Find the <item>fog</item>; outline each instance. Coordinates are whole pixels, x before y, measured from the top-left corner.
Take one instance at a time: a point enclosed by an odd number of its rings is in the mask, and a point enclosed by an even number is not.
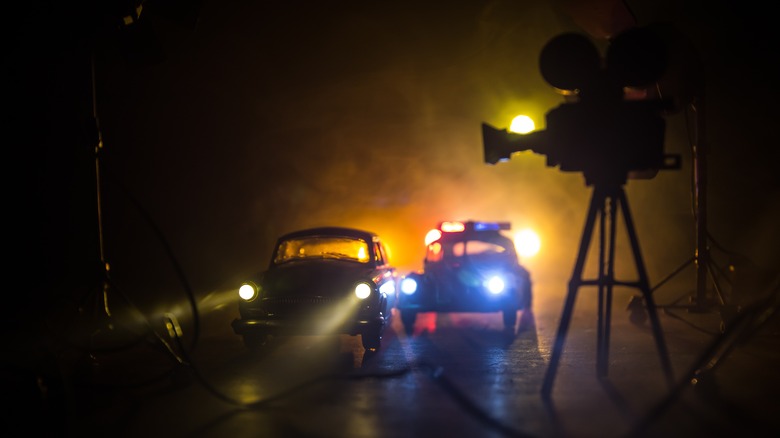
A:
[[[267,265],[274,241],[281,233],[319,225],[355,226],[378,232],[389,245],[393,262],[403,271],[421,268],[424,232],[447,219],[509,220],[515,230],[530,226],[540,232],[543,247],[538,257],[525,261],[538,281],[565,283],[573,268],[591,193],[581,174],[546,166],[545,157],[526,150],[495,166],[483,163],[482,121],[503,129],[519,113],[529,114],[543,130],[545,114],[565,101],[539,74],[538,56],[546,41],[565,31],[585,31],[559,2],[489,1],[463,2],[290,2],[273,6],[266,2],[202,2],[195,23],[178,14],[166,15],[150,1],[145,22],[156,38],[148,47],[128,50],[114,38],[99,39],[95,52],[95,99],[104,146],[101,155],[103,241],[114,279],[132,290],[175,294],[183,276],[198,294],[231,287]],[[708,228],[718,243],[763,269],[777,270],[778,221],[780,212],[776,170],[778,154],[765,111],[767,67],[742,54],[736,26],[723,26],[729,11],[690,12],[651,2],[629,2],[635,6],[638,24],[671,19],[687,37],[705,66],[699,78],[707,89],[705,137],[708,154]],[[684,107],[668,113],[665,152],[681,155],[681,170],[662,170],[654,179],[630,180],[625,187],[652,285],[693,256],[696,249],[692,139],[696,116]],[[631,272],[631,253],[622,238],[617,265],[619,273]],[[126,58],[128,53],[147,56],[157,50],[164,58],[145,63]],[[676,64],[673,75],[688,67]]]

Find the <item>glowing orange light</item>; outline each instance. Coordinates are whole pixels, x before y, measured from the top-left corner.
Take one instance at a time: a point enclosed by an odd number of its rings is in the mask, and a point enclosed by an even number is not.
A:
[[[461,222],[443,222],[441,225],[440,229],[445,232],[463,232],[465,229],[465,225]]]
[[[432,229],[426,234],[425,239],[425,245],[427,246],[429,245],[440,238],[442,234],[440,230],[436,229]]]

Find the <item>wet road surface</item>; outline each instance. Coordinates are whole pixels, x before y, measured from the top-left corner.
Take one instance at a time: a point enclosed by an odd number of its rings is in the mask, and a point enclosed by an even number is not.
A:
[[[554,370],[550,397],[541,395],[561,315],[564,293],[560,285],[538,285],[533,312],[521,313],[515,335],[503,333],[500,314],[420,314],[412,333],[407,335],[398,317],[384,336],[382,350],[367,355],[358,338],[344,335],[277,338],[262,352],[249,352],[228,325],[238,312],[232,291],[215,292],[200,301],[200,337],[194,347],[186,343],[192,324],[177,321],[169,314],[151,322],[168,321],[170,331],[157,330],[154,337],[123,348],[61,353],[58,362],[69,362],[62,384],[60,402],[45,409],[45,433],[75,436],[328,437],[464,436],[473,437],[532,436],[598,437],[625,436],[771,436],[780,429],[777,368],[780,363],[780,332],[776,317],[755,330],[742,328],[725,337],[720,312],[692,312],[670,308],[658,312],[675,379],[671,386],[667,383],[649,324],[632,322],[626,307],[632,293],[615,292],[606,378],[599,379],[596,370],[597,313],[595,293],[584,287],[579,291],[558,367]],[[108,346],[120,336],[117,326],[103,331]],[[712,369],[697,376],[697,384],[690,384],[693,371]],[[674,295],[670,290],[656,297],[659,303]]]

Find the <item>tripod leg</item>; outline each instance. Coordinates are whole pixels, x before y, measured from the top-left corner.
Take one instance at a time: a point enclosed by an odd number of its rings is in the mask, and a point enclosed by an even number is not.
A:
[[[661,329],[655,305],[649,285],[649,283],[642,257],[637,236],[634,227],[632,218],[625,193],[622,189],[619,192],[619,200],[636,265],[639,278],[639,287],[645,300],[646,308],[649,316],[654,337],[659,354],[662,367],[669,386],[673,388],[674,384],[671,363]]]
[[[600,339],[598,349],[597,363],[598,377],[603,378],[607,377],[608,373],[608,363],[610,339],[613,288],[615,280],[614,266],[615,260],[615,246],[617,207],[615,204],[619,202],[610,194],[609,228],[606,274],[599,279],[600,294],[605,293],[600,290],[605,290],[606,295],[604,299],[600,299],[600,312],[604,313],[604,319],[600,326]],[[605,245],[602,239],[602,247]],[[604,228],[602,225],[602,234]]]
[[[576,293],[582,282],[582,273],[591,239],[597,212],[603,209],[604,198],[602,192],[596,188],[593,193],[590,204],[580,244],[578,255],[573,273],[568,286],[568,293],[565,302],[563,312],[557,333],[551,356],[542,386],[542,395],[546,397],[550,395],[557,368],[564,345],[576,297]]]
[[[605,230],[607,218],[605,209],[607,204],[605,199],[605,208],[601,210],[600,214],[599,235],[599,250],[597,286],[598,293],[597,330],[596,363],[596,374],[599,378],[606,375],[606,366],[603,357],[606,325],[605,320],[605,254],[604,250],[605,246]]]

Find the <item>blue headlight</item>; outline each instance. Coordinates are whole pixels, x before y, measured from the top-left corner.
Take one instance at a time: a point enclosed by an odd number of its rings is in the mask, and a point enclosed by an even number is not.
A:
[[[495,295],[499,294],[503,292],[505,288],[505,283],[504,279],[500,276],[495,275],[486,280],[484,284],[489,292]]]
[[[393,295],[395,292],[395,281],[391,280],[390,280],[381,285],[379,289],[380,292],[387,295]]]
[[[408,295],[414,294],[416,291],[418,286],[416,280],[412,278],[403,278],[401,285],[401,291]]]

